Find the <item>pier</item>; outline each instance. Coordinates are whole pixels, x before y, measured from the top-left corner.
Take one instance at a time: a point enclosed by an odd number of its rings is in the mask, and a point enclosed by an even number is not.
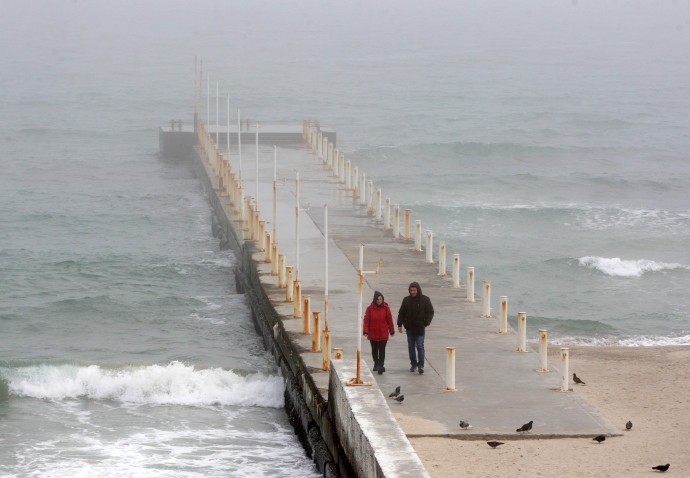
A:
[[[161,145],[193,141],[180,149],[191,153],[189,157],[206,188],[222,230],[219,234],[238,254],[240,280],[268,349],[273,351],[286,379],[288,413],[303,436],[305,446],[324,476],[428,476],[407,437],[434,436],[464,440],[552,438],[619,434],[617,428],[562,381],[559,363],[549,363],[544,373],[541,355],[528,344],[522,352],[516,330],[503,330],[501,303],[495,296],[488,305],[480,282],[491,278],[475,270],[478,294],[468,294],[467,264],[460,264],[460,281],[455,273],[453,255],[464,251],[447,251],[447,274],[439,274],[439,243],[445,239],[424,234],[424,240],[410,227],[410,240],[404,239],[403,211],[410,208],[400,205],[400,237],[395,238],[393,210],[399,199],[390,197],[391,216],[384,211],[385,191],[377,195],[376,178],[361,179],[365,168],[358,166],[358,177],[348,179],[332,131],[321,131],[310,122],[290,128],[261,126],[257,140],[254,132],[241,131],[243,169],[240,184],[237,129],[218,138],[199,121],[191,132],[160,128]],[[435,308],[435,316],[425,335],[425,374],[410,373],[406,334],[397,332],[388,342],[384,375],[372,374],[370,346],[363,338],[359,373],[357,360],[360,244],[364,250],[363,270],[375,270],[380,261],[380,273],[364,275],[363,308],[368,306],[375,290],[382,291],[395,319],[410,282],[417,281]],[[281,285],[273,254],[284,255],[284,264],[298,273],[299,286],[292,298]],[[324,370],[323,338],[326,307],[325,249],[328,244],[328,333],[332,350],[342,349],[343,357],[336,360],[331,352],[328,370]],[[302,300],[308,295],[310,312],[319,312],[320,340],[304,333],[307,325],[314,331],[314,318],[304,325]],[[434,229],[412,209],[409,223]],[[406,399],[401,404],[387,397],[399,385]],[[529,434],[515,431],[529,420],[534,422]],[[267,252],[266,231],[277,245]],[[369,385],[347,386],[355,377]],[[324,205],[328,212],[328,243],[325,238],[326,220]],[[458,425],[461,419],[472,424],[465,430]],[[506,310],[511,317],[519,312]],[[455,351],[451,362],[449,348]]]

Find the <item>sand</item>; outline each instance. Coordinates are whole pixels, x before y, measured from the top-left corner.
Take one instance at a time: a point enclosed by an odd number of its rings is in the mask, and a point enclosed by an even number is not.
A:
[[[665,475],[690,476],[690,346],[684,347],[570,347],[570,369],[587,383],[583,386],[576,386],[575,390],[621,430],[622,436],[610,437],[600,445],[588,438],[504,440],[505,444],[495,449],[490,448],[485,441],[476,441],[441,438],[411,438],[411,442],[432,478],[467,476],[489,477],[578,476],[619,477],[653,476],[658,473],[651,466],[670,463],[671,467]],[[414,424],[403,426],[405,433],[414,434]],[[625,424],[629,419],[633,424],[632,430],[626,432]]]

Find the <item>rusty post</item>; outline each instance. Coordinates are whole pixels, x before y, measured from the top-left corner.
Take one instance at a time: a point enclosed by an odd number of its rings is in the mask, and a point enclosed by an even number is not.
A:
[[[366,176],[364,172],[361,173],[360,190],[360,203],[359,201],[360,206],[365,206],[367,202],[366,201]]]
[[[345,171],[346,169],[345,176],[345,187],[347,191],[351,191],[351,164],[349,160],[347,160],[345,164]]]
[[[541,365],[538,371],[541,372],[548,372],[548,331],[545,329],[539,329],[540,339],[540,345],[539,349],[540,353],[540,361]]]
[[[359,190],[358,186],[359,184],[358,168],[356,165],[353,169],[353,201],[356,206],[357,202],[357,201]]]
[[[279,267],[278,275],[279,277],[279,283],[278,288],[286,288],[287,281],[286,276],[286,258],[285,254],[279,254],[279,261],[278,259]]]
[[[518,345],[517,352],[527,352],[526,343],[526,312],[518,312]]]
[[[317,135],[317,145],[316,143],[317,149],[317,157],[318,159],[323,161],[322,141],[323,137],[322,133],[320,130]]]
[[[322,361],[322,371],[330,371],[330,359],[331,343],[330,332],[326,327],[323,332],[323,338]]]
[[[258,241],[259,244],[259,242],[262,237],[260,233],[260,213],[258,209],[256,204],[255,203],[254,210],[254,223],[253,221],[254,229],[254,235],[253,239]]]
[[[508,306],[508,300],[507,296],[500,296],[501,308],[501,327],[499,331],[500,334],[508,334],[507,326]]]
[[[456,347],[446,347],[447,354],[446,373],[446,386],[445,390],[450,391],[456,391],[455,382],[455,357]]]
[[[474,267],[468,267],[467,270],[468,274],[467,287],[467,302],[475,302],[474,291]]]
[[[446,245],[445,241],[441,241],[439,245],[439,271],[438,275],[444,276],[447,274],[446,267]]]
[[[328,139],[324,134],[322,138],[322,155],[324,163],[325,164],[330,168],[330,158],[328,152]]]
[[[394,239],[399,239],[400,235],[400,205],[395,203],[394,208],[394,226],[393,231]]]
[[[334,351],[334,355],[333,359],[336,360],[342,360],[343,358],[343,348],[334,348],[333,351]]]
[[[341,182],[342,176],[342,169],[340,165],[340,154],[338,148],[337,149],[334,144],[333,157],[334,172],[336,177],[338,178],[339,182]]]
[[[411,219],[411,211],[410,209],[406,209],[404,210],[405,216],[405,223],[404,227],[405,227],[403,240],[411,240],[411,223],[410,225]]]
[[[264,244],[264,248],[266,253],[264,262],[267,263],[271,263],[272,261],[271,235],[270,231],[266,232],[265,231]]]
[[[312,352],[321,352],[321,336],[319,323],[320,321],[320,312],[313,312],[313,316],[314,326],[312,333]]]
[[[304,305],[303,314],[303,329],[302,334],[307,335],[311,335],[310,323],[311,313],[311,306],[310,308],[311,303],[310,296],[306,295],[303,298]]]
[[[374,211],[373,189],[373,181],[369,179],[368,184],[368,197],[367,206],[368,204],[367,213],[369,215],[373,215]]]
[[[560,347],[561,355],[561,365],[560,369],[561,373],[560,382],[560,389],[558,390],[565,392],[570,391],[569,386],[569,348]]]
[[[431,230],[426,230],[426,262],[429,263],[433,263],[433,234]]]
[[[452,271],[453,279],[453,288],[460,288],[460,254],[454,254],[453,257],[453,273]]]
[[[301,284],[301,280],[294,280],[294,309],[293,318],[302,318],[302,303]]]
[[[379,187],[376,192],[376,222],[381,222],[382,220],[382,205],[381,190]]]
[[[286,266],[286,302],[293,302],[294,287],[293,270],[293,266]]]
[[[490,298],[491,294],[491,283],[488,279],[483,281],[484,291],[483,312],[483,317],[488,318],[492,318],[491,311],[490,302],[491,302]]]
[[[327,154],[329,170],[333,170],[333,145],[332,143],[328,143],[328,149]]]
[[[273,243],[272,241],[272,266],[271,275],[274,276],[278,276],[279,274],[279,269],[280,265],[279,262],[278,243],[274,241]]]
[[[258,235],[259,241],[258,252],[264,252],[267,250],[266,245],[266,237],[265,224],[266,226],[265,220],[258,220],[259,227],[259,231]],[[266,254],[266,259],[270,260],[270,254]],[[270,240],[270,232],[269,234],[269,242]],[[257,219],[258,217],[258,211],[257,213]]]
[[[344,154],[340,152],[339,159],[339,166],[340,174],[339,172],[340,181],[338,182],[342,183],[344,182],[345,168],[345,163]]]
[[[391,213],[390,209],[391,203],[390,198],[388,195],[385,199],[384,225],[384,230],[390,230],[391,228]]]
[[[415,223],[415,246],[414,251],[415,251],[419,252],[423,250],[422,247],[422,231],[421,220],[416,220]]]

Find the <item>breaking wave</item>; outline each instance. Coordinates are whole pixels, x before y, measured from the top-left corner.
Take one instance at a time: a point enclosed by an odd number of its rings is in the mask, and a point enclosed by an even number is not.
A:
[[[607,258],[595,256],[586,256],[578,259],[580,266],[586,267],[597,270],[607,275],[615,277],[638,277],[647,272],[657,272],[666,270],[683,269],[688,269],[684,265],[676,263],[666,263],[643,259],[635,260],[623,260],[617,257],[611,258]]]

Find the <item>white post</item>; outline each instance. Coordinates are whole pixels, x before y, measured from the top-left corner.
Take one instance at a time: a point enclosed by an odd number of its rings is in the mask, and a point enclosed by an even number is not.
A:
[[[360,203],[361,207],[366,205],[366,182],[365,173],[361,173],[360,192]]]
[[[364,244],[360,242],[359,256],[358,269],[360,272],[363,271],[363,260]]]
[[[333,166],[333,145],[332,143],[328,143],[327,151],[328,165],[330,170],[332,170]],[[326,141],[324,142],[327,142],[327,138]]]
[[[373,194],[373,181],[369,179],[368,184],[368,205],[367,214],[372,215],[374,211]]]
[[[421,238],[421,220],[416,220],[415,244],[415,251],[422,251]]]
[[[230,156],[230,96],[228,92],[227,94],[227,134],[226,138],[227,142],[227,150],[228,162],[229,164]]]
[[[277,242],[277,148],[275,144],[273,147],[273,232],[272,239],[273,237],[273,242]]]
[[[517,352],[527,352],[526,345],[526,312],[518,312],[518,347]]]
[[[286,266],[286,302],[293,302],[294,286],[294,281],[293,266]]]
[[[329,288],[329,264],[328,241],[328,207],[326,203],[324,206],[324,249],[325,253],[324,257],[325,273],[325,285],[324,289],[325,297],[325,304],[324,311],[325,309],[324,321],[325,329],[328,330],[328,310]]]
[[[241,127],[240,112],[240,108],[237,108],[237,113],[238,135],[238,148],[239,170],[239,180],[240,188],[244,187],[243,186],[242,181],[242,161],[241,138]]]
[[[279,268],[278,274],[279,278],[279,283],[278,288],[286,288],[286,266],[285,262],[286,262],[285,254],[279,254],[279,260],[278,258]]]
[[[344,171],[345,165],[344,154],[340,152],[339,159],[339,171],[340,183],[343,183],[344,179]]]
[[[342,169],[340,163],[340,154],[338,148],[334,146],[333,155],[333,159],[335,174],[339,180],[339,182],[341,182],[342,176]]]
[[[216,82],[216,145],[219,146],[219,84],[220,83]]]
[[[346,173],[345,177],[346,183],[345,183],[347,191],[351,190],[351,164],[349,160],[347,160],[345,165]]]
[[[444,276],[446,275],[446,245],[445,241],[441,241],[439,245],[439,275]]]
[[[259,123],[257,120],[256,127],[256,133],[255,137],[256,145],[256,179],[255,184],[256,182],[256,192],[255,203],[257,212],[259,209],[259,147],[258,143],[259,131]]]
[[[206,125],[210,127],[210,72],[207,72],[207,121]]]
[[[468,274],[467,289],[467,301],[470,302],[475,302],[474,293],[474,267],[468,267],[467,270]]]
[[[447,354],[446,375],[446,390],[451,391],[456,391],[455,382],[455,355],[456,347],[446,347]]]
[[[453,279],[453,283],[452,288],[460,288],[460,254],[453,254],[453,269],[452,273]]]
[[[569,391],[569,348],[560,348],[561,354],[561,368],[560,366],[561,374],[561,380],[560,391]]]
[[[491,283],[488,279],[483,281],[484,291],[484,300],[483,305],[484,313],[483,317],[487,318],[491,318],[490,303],[490,295]]]
[[[394,208],[394,226],[393,231],[394,239],[399,239],[400,229],[400,205],[395,203]]]
[[[382,207],[381,200],[381,190],[382,189],[378,188],[376,194],[376,222],[381,222]]]
[[[385,200],[384,224],[384,230],[389,230],[391,229],[390,224],[391,224],[390,217],[391,216],[390,212],[390,208],[391,204],[389,195],[387,196]]]
[[[500,296],[501,306],[501,327],[499,333],[502,334],[508,334],[507,327],[508,305],[508,300],[507,296]]]
[[[295,276],[295,280],[299,280],[299,255],[300,251],[299,238],[300,237],[299,230],[299,173],[297,170],[296,175],[296,229],[296,259]],[[291,285],[288,286],[291,287]]]
[[[548,337],[548,331],[545,329],[539,329],[540,339],[540,348],[539,346],[540,354],[540,358],[541,366],[538,372],[548,372]]]
[[[427,237],[426,246],[426,262],[429,263],[433,263],[433,234],[431,230],[426,230],[426,239]]]

